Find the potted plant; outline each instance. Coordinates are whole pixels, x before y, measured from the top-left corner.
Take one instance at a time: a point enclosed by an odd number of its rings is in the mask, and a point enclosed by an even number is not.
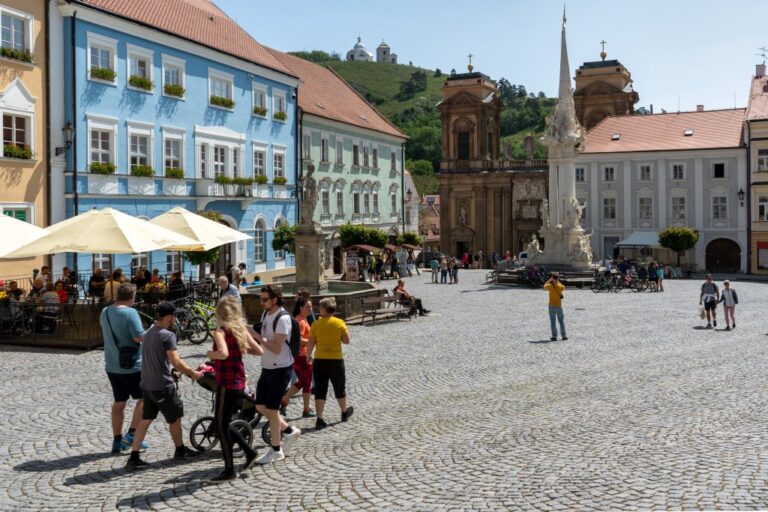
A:
[[[89,169],[91,173],[95,174],[106,175],[110,175],[114,174],[116,170],[116,166],[112,163],[109,162],[105,163],[98,162],[94,162],[89,165]]]
[[[218,175],[214,177],[214,182],[218,184],[224,185],[231,184],[233,183],[232,178],[229,177],[224,175]]]
[[[284,112],[279,111],[274,113],[273,118],[274,120],[283,121],[283,122],[287,120],[287,114]]]
[[[152,91],[154,85],[152,81],[146,78],[135,75],[131,75],[129,78],[129,84],[133,87],[139,88],[148,91]]]
[[[116,73],[114,70],[107,68],[95,67],[90,69],[90,74],[91,78],[113,82],[114,82],[116,77]]]
[[[234,184],[242,185],[246,186],[247,185],[251,185],[254,181],[254,179],[249,177],[237,177],[232,180]]]
[[[34,55],[28,50],[20,50],[12,48],[2,47],[0,50],[0,56],[4,58],[21,61],[27,63],[33,63],[34,59]]]
[[[235,103],[232,99],[214,95],[210,95],[210,104],[213,105],[230,109],[234,109]]]
[[[179,168],[170,167],[165,169],[165,177],[171,179],[184,179],[184,169]]]
[[[154,171],[151,166],[143,165],[131,165],[131,176],[136,177],[154,177]]]
[[[280,176],[276,176],[278,177],[274,177],[273,182],[274,185],[282,186],[286,185],[287,181],[286,177]]]
[[[11,144],[4,144],[3,147],[3,157],[10,158],[28,160],[32,159],[33,155],[32,151],[27,144],[21,147]]]
[[[266,116],[267,112],[267,108],[262,106],[254,106],[253,111],[254,114],[262,117]]]
[[[185,88],[178,84],[164,84],[164,93],[167,95],[176,97],[183,98],[185,94]]]
[[[267,177],[264,175],[256,175],[254,179],[254,182],[259,185],[263,185],[267,183]]]

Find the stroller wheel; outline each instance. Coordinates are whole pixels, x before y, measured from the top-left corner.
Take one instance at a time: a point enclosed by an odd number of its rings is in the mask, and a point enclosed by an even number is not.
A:
[[[263,442],[268,446],[272,445],[271,444],[271,431],[269,427],[269,421],[266,421],[263,427],[262,426],[261,434]]]
[[[229,428],[239,433],[250,447],[252,445],[253,437],[253,431],[249,423],[243,420],[234,420],[229,424]],[[238,458],[243,456],[244,454],[237,443],[233,443],[233,456]]]
[[[202,452],[207,452],[214,448],[219,442],[215,427],[215,421],[213,416],[205,416],[196,420],[192,425],[190,429],[190,442],[195,449]]]

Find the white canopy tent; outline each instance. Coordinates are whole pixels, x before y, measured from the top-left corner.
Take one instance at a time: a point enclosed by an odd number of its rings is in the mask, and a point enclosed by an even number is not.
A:
[[[640,247],[659,248],[661,247],[658,237],[658,231],[634,231],[631,235],[616,244],[616,247],[623,248],[636,248]]]

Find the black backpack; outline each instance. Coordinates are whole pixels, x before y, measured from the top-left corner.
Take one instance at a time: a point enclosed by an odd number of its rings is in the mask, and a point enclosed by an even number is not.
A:
[[[301,344],[301,336],[300,327],[297,320],[284,309],[282,309],[276,316],[273,322],[273,333],[276,332],[277,323],[282,316],[289,316],[291,323],[291,332],[290,336],[286,341],[290,348],[291,353],[294,359],[298,356]],[[262,323],[264,318],[266,318],[266,311],[262,317]]]

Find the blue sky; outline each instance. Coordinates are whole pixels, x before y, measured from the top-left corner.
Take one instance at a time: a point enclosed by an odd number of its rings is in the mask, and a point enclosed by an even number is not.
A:
[[[560,23],[563,3],[558,0],[490,0],[474,2],[463,0],[391,0],[384,2],[337,0],[291,0],[278,16],[274,8],[243,0],[213,0],[263,44],[285,51],[319,49],[344,54],[360,35],[371,52],[383,38],[399,56],[400,61],[446,72],[453,68],[463,72],[467,63],[466,55],[471,51],[476,69],[495,79],[503,77],[532,91],[555,95],[557,88]],[[654,104],[654,111],[694,110],[697,103],[708,109],[733,107],[746,105],[750,78],[761,58],[755,54],[760,46],[768,46],[768,0],[573,0],[568,3],[568,43],[572,71],[584,61],[599,60],[600,40],[605,39],[609,59],[618,59],[631,71],[640,99],[638,106]]]

